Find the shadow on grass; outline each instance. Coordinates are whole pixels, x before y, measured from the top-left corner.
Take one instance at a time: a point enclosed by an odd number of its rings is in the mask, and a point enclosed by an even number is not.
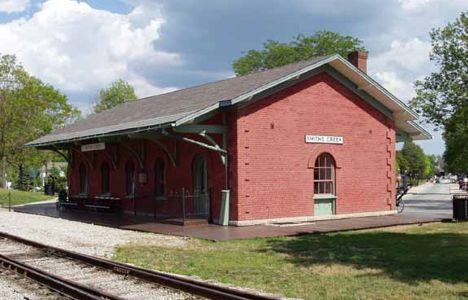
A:
[[[468,282],[468,235],[464,234],[448,233],[411,234],[394,232],[363,232],[361,233],[326,235],[302,235],[292,239],[272,240],[269,244],[271,250],[288,255],[290,262],[299,266],[310,266],[314,264],[333,263],[348,265],[358,268],[376,268],[393,278],[405,282],[438,280],[449,283],[455,283]]]

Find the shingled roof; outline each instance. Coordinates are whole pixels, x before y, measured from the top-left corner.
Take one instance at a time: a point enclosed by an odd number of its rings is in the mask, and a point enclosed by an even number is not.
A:
[[[291,64],[284,66],[247,75],[227,79],[187,88],[126,103],[100,113],[90,115],[85,119],[64,127],[26,144],[26,147],[36,147],[88,139],[96,137],[119,134],[140,129],[148,129],[169,126],[188,118],[190,116],[208,110],[223,101],[238,99],[270,86],[274,86],[287,77],[302,73],[331,62],[337,59],[343,62],[348,62],[338,55],[332,55]],[[416,115],[403,103],[403,108],[411,115]],[[348,63],[351,68],[358,70]],[[402,104],[400,100],[399,107]]]

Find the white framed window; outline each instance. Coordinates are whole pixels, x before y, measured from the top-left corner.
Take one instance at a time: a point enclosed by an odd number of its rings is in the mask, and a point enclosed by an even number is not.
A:
[[[328,153],[323,153],[316,158],[314,169],[314,195],[336,195],[336,180],[335,182],[336,167],[334,158]]]

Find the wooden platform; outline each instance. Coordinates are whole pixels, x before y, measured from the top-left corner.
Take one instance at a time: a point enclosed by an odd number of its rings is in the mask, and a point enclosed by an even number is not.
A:
[[[182,226],[206,226],[209,224],[207,219],[186,219],[176,218],[174,219],[170,219],[160,220],[159,222],[164,224],[168,224]]]
[[[136,217],[128,215],[82,211],[73,209],[57,210],[54,203],[47,203],[43,204],[32,204],[16,208],[15,211],[90,223],[123,229],[173,235],[196,237],[216,241],[265,237],[293,236],[307,234],[317,234],[342,231],[377,228],[399,225],[415,224],[442,221],[441,217],[407,214],[334,220],[320,221],[297,224],[287,224],[287,226],[269,225],[259,225],[243,227],[223,226],[203,223],[195,220],[187,223],[197,224],[194,226],[183,226],[158,222],[152,218],[146,217]]]

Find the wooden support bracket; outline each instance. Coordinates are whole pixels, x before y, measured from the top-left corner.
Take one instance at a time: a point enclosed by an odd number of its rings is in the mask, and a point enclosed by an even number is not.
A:
[[[116,150],[113,148],[112,147],[112,151],[110,154],[108,151],[104,151],[104,154],[108,159],[111,163],[114,170],[117,170],[118,163],[118,159]]]
[[[144,153],[140,153],[143,151],[137,151],[123,143],[121,144],[120,145],[130,152],[130,154],[134,156],[137,161],[139,165],[142,170],[145,170],[144,159]]]
[[[156,145],[163,150],[168,157],[171,162],[172,165],[175,166],[177,165],[177,147],[175,144],[173,153],[171,152],[165,144],[160,141],[160,139],[163,135],[155,133],[147,132],[145,133],[134,134],[128,135],[129,138],[134,139],[141,139],[148,140]]]
[[[52,151],[63,157],[67,162],[70,166],[71,164],[71,157],[69,152],[67,155],[62,152],[54,146],[53,146],[51,150]]]
[[[73,151],[82,157],[87,164],[93,169],[95,169],[94,159],[93,158],[91,159],[82,152],[76,149],[77,148],[72,148]]]

